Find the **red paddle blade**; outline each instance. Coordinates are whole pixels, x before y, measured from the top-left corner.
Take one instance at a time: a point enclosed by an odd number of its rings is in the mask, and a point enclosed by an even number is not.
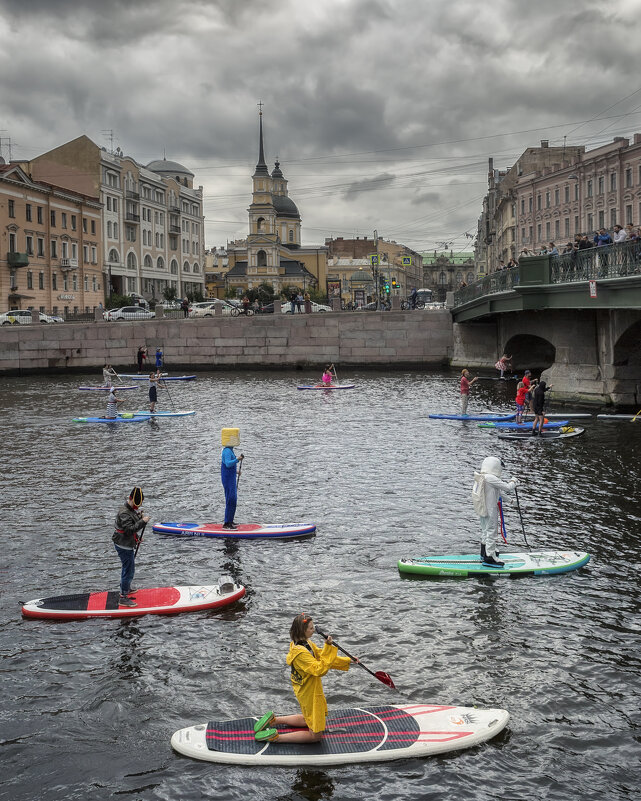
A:
[[[380,681],[385,684],[392,689],[396,689],[395,685],[391,677],[385,672],[381,671],[377,671],[374,675]]]

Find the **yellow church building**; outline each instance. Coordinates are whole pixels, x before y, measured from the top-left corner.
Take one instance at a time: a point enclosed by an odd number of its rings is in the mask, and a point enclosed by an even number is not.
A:
[[[327,246],[306,246],[301,243],[301,218],[297,206],[288,194],[288,183],[277,160],[270,175],[264,155],[262,108],[259,113],[259,156],[252,179],[253,187],[252,201],[249,207],[249,233],[246,240],[229,243],[227,247],[228,267],[225,278],[227,287],[242,292],[257,287],[262,283],[268,283],[272,285],[276,293],[302,290],[316,289],[324,293],[327,291]]]

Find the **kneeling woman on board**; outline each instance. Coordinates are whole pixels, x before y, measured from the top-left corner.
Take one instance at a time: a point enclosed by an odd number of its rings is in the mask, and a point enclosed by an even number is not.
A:
[[[318,648],[310,639],[315,630],[312,617],[299,613],[294,620],[290,629],[290,649],[286,659],[287,663],[291,668],[291,680],[294,691],[301,708],[301,714],[276,717],[271,711],[262,716],[254,726],[255,739],[260,742],[272,741],[306,743],[318,742],[321,738],[326,726],[327,705],[320,678],[331,669],[347,671],[352,661],[358,663],[358,659],[338,656],[337,647],[332,644],[332,637],[328,636],[322,649]],[[300,731],[277,732],[276,725],[298,728]]]

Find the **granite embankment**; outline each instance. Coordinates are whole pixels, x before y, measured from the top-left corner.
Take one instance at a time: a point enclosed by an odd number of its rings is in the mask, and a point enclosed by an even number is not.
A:
[[[172,370],[191,370],[241,366],[292,366],[330,362],[363,366],[434,367],[450,363],[453,341],[452,320],[449,312],[444,310],[417,311],[316,313],[311,315],[263,315],[250,318],[168,319],[128,322],[92,322],[80,324],[38,324],[0,327],[0,374],[15,375],[38,372],[83,371],[110,363],[117,369],[131,369],[138,347],[145,344],[152,353],[158,346],[162,349],[167,367]]]

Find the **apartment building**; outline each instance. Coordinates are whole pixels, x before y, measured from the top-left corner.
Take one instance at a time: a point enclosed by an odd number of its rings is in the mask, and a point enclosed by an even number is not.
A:
[[[149,300],[161,300],[166,287],[172,287],[180,297],[204,292],[204,227],[202,187],[194,188],[192,172],[182,165],[165,159],[155,160],[144,166],[118,149],[112,154],[83,135],[32,160],[27,166],[34,179],[54,182],[75,191],[86,192],[98,197],[102,208],[102,232],[100,259],[107,292],[120,294],[139,293]]]
[[[1,164],[0,169],[0,312],[12,309],[36,309],[43,312],[66,316],[92,312],[104,300],[104,280],[102,270],[102,208],[98,197],[79,194],[52,184],[34,180],[18,163]]]

